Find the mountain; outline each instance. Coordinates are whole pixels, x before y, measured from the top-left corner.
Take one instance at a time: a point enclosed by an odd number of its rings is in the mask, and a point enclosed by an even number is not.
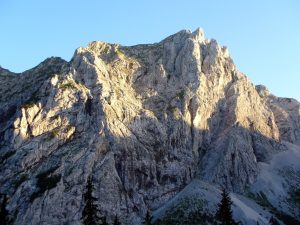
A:
[[[0,68],[0,175],[0,192],[9,195],[8,209],[17,225],[40,224],[82,224],[83,199],[88,177],[92,178],[94,188],[93,195],[97,200],[100,215],[106,215],[109,222],[117,215],[124,224],[140,224],[147,210],[152,211],[157,224],[191,224],[179,220],[196,214],[204,224],[210,223],[220,197],[220,190],[224,188],[231,191],[234,219],[245,224],[267,224],[272,216],[282,224],[297,224],[300,220],[300,160],[300,103],[293,99],[279,98],[269,93],[266,87],[253,85],[249,79],[236,68],[226,47],[222,47],[214,40],[205,39],[202,29],[192,32],[185,29],[155,44],[138,45],[129,47],[101,42],[92,42],[86,47],[78,48],[70,62],[54,57],[47,59],[36,67],[17,75],[5,69]],[[168,221],[183,212],[177,222]]]

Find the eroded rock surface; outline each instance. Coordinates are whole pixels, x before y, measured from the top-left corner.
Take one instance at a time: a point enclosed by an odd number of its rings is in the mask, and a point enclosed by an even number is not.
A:
[[[154,211],[180,191],[196,177],[221,187],[226,187],[235,192],[243,193],[245,187],[254,181],[258,173],[258,162],[267,162],[273,153],[284,150],[281,140],[297,143],[300,139],[299,124],[299,104],[296,100],[282,99],[269,94],[267,90],[260,86],[255,87],[248,78],[235,67],[226,47],[222,47],[214,40],[205,39],[202,29],[192,32],[183,30],[155,44],[126,47],[102,42],[92,42],[86,47],[79,47],[69,63],[57,58],[50,58],[35,68],[20,74],[11,74],[1,68],[0,111],[0,131],[1,157],[0,176],[1,192],[8,193],[11,198],[8,208],[15,214],[15,224],[81,224],[81,215],[84,205],[82,197],[88,176],[92,176],[100,212],[110,219],[115,215],[134,224],[140,224],[141,219],[148,208]],[[47,183],[41,186],[41,179]]]

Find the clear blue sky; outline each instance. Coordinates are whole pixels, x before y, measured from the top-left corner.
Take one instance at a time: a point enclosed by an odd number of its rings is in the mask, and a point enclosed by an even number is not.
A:
[[[207,37],[216,39],[220,44],[228,47],[232,57],[239,69],[250,77],[255,84],[264,84],[277,96],[292,97],[300,100],[300,0],[250,0],[246,1],[236,0],[221,0],[217,1],[205,0],[129,0],[125,1],[77,0],[23,0],[0,0],[0,65],[15,72],[20,72],[33,67],[49,56],[59,56],[65,59],[70,60],[76,48],[94,40],[99,40],[127,45],[156,42],[182,29],[189,29],[193,30],[199,27],[203,28]]]

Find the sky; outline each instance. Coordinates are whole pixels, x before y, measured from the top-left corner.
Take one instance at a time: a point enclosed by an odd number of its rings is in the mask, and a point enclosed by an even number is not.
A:
[[[254,84],[265,84],[273,94],[283,97],[291,97],[300,100],[300,0],[225,0],[204,0],[130,0],[124,1],[118,0],[50,0],[0,0],[0,66],[15,72],[22,72],[35,66],[48,57],[57,56],[70,60],[76,48],[87,45],[91,41],[98,40],[125,45],[131,45],[158,42],[164,38],[183,29],[194,30],[199,27],[203,27],[206,38],[215,38],[219,44],[227,46],[236,66],[251,79]]]

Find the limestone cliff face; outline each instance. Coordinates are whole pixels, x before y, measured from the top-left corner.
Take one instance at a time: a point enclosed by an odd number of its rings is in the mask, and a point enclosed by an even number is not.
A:
[[[92,42],[88,46],[77,49],[72,60],[68,63],[58,58],[50,58],[35,68],[18,75],[0,69],[0,128],[1,160],[0,173],[1,192],[8,193],[11,198],[8,208],[15,213],[15,224],[81,224],[81,215],[83,208],[83,201],[82,197],[88,176],[92,176],[99,207],[102,214],[107,214],[109,218],[117,215],[137,225],[147,209],[157,209],[181,190],[195,177],[219,186],[242,193],[247,185],[254,181],[258,172],[258,162],[267,161],[272,154],[284,149],[280,143],[282,139],[294,143],[300,142],[299,104],[296,100],[282,99],[269,94],[267,90],[260,86],[255,87],[246,76],[235,67],[226,47],[222,47],[214,40],[205,39],[202,31],[199,29],[194,32],[183,30],[156,44],[126,47],[102,42]]]
[[[275,117],[275,121],[278,127],[280,133],[280,137],[284,140],[294,143],[300,144],[300,122],[299,118],[300,110],[299,102],[294,99],[288,98],[280,98],[270,94],[266,87],[260,85],[256,87],[261,97],[266,103],[272,111]]]

